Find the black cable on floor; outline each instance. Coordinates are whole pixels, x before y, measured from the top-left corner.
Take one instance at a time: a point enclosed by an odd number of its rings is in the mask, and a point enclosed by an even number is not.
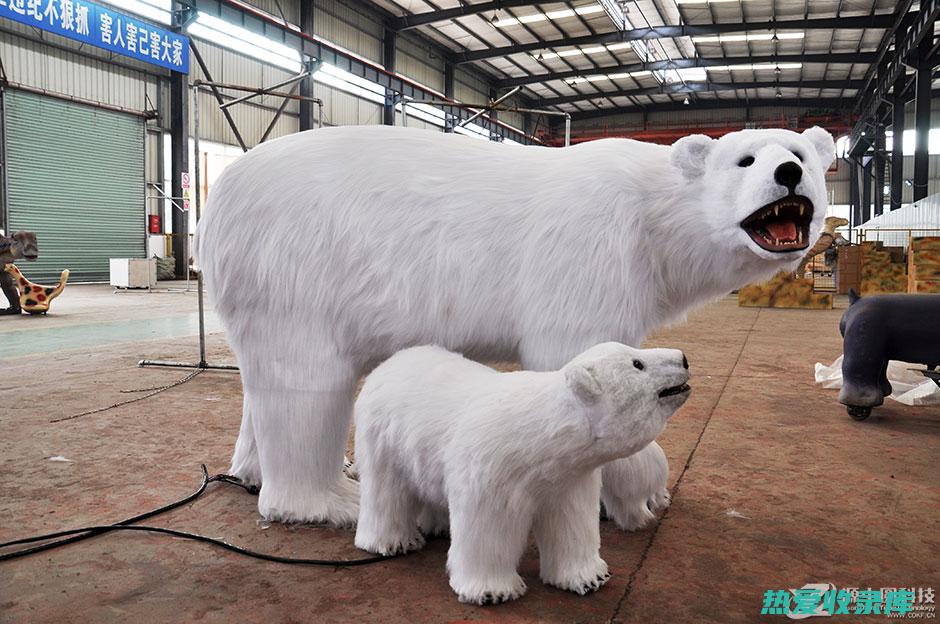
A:
[[[399,555],[379,556],[347,560],[313,559],[285,557],[254,551],[214,538],[192,533],[161,527],[138,525],[136,523],[190,503],[203,494],[210,483],[215,482],[225,483],[239,487],[251,493],[257,494],[257,488],[246,485],[236,478],[229,475],[221,474],[209,476],[205,465],[201,465],[203,480],[198,489],[188,496],[158,508],[109,525],[97,525],[39,535],[0,543],[0,550],[15,546],[40,542],[49,542],[43,544],[0,555],[0,563],[28,556],[77,542],[106,533],[123,530],[156,533],[210,544],[252,558],[278,563],[336,567],[355,566],[382,562]]]

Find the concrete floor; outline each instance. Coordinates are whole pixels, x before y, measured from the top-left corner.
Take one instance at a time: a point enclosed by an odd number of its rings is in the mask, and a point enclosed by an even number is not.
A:
[[[532,622],[783,622],[785,616],[760,616],[763,592],[821,582],[843,587],[940,587],[940,408],[913,408],[890,402],[862,424],[849,419],[833,391],[813,384],[813,363],[834,361],[842,349],[837,326],[841,311],[743,310],[730,297],[693,315],[688,323],[660,333],[648,344],[683,348],[692,362],[694,392],[660,440],[670,460],[674,503],[656,526],[628,535],[603,522],[602,552],[614,576],[597,594],[581,597],[544,586],[537,579],[537,553],[531,547],[521,566],[530,590],[520,601],[498,607],[476,608],[459,604],[448,587],[444,566],[447,541],[433,541],[422,552],[373,566],[341,569],[288,566],[251,560],[197,543],[134,533],[108,535],[25,559],[0,564],[0,622]],[[0,541],[63,528],[115,521],[186,495],[198,486],[200,462],[212,472],[226,471],[240,421],[241,395],[237,373],[208,372],[153,399],[54,425],[49,420],[127,399],[122,390],[158,386],[182,377],[186,371],[135,368],[140,358],[196,359],[195,294],[127,292],[116,295],[103,286],[71,286],[47,318],[0,318]],[[219,537],[247,547],[288,556],[351,558],[363,555],[352,546],[352,532],[305,526],[267,525],[257,514],[254,497],[233,487],[214,486],[201,500],[151,522]],[[209,360],[232,363],[232,355],[210,314]],[[838,619],[876,623],[878,615]]]

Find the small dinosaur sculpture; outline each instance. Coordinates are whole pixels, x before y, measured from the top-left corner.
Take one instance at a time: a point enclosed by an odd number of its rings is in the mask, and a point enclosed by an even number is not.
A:
[[[23,310],[30,314],[44,314],[48,311],[51,301],[60,295],[66,285],[70,273],[68,269],[62,271],[58,285],[54,286],[45,286],[33,283],[26,279],[15,264],[9,264],[4,267],[6,272],[15,278],[20,289],[19,302]]]
[[[815,256],[826,250],[840,239],[845,240],[841,235],[836,233],[835,229],[849,224],[849,221],[843,218],[831,216],[825,219],[824,226],[818,240],[813,246],[804,256],[795,272],[796,277],[803,277],[805,273],[805,269]]]
[[[13,233],[10,237],[0,234],[0,268],[20,258],[24,258],[28,260],[34,260],[38,258],[38,247],[35,233],[24,231]],[[9,303],[9,307],[0,311],[0,315],[19,315],[21,311],[20,297],[12,276],[5,271],[0,271],[0,287]]]

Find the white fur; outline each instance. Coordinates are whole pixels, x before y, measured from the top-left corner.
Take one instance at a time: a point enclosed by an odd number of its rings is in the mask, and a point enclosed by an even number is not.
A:
[[[686,400],[688,392],[660,398],[661,390],[683,384],[690,378],[680,351],[668,349],[637,350],[614,342],[593,346],[559,371],[501,373],[435,346],[417,347],[399,352],[369,375],[356,403],[356,448],[362,496],[355,544],[374,553],[393,554],[420,548],[425,542],[419,529],[429,516],[439,518],[433,529],[442,530],[448,511],[451,541],[447,564],[451,585],[461,601],[482,604],[519,598],[526,588],[516,569],[533,528],[540,551],[540,575],[543,582],[581,594],[598,589],[609,577],[607,566],[599,555],[598,503],[601,465],[644,449],[661,433],[669,416]]]
[[[667,507],[670,501],[670,496],[667,488],[669,468],[667,459],[659,444],[654,441],[643,450],[640,460],[611,462],[602,467],[602,476],[604,484],[616,484],[616,487],[607,487],[602,491],[601,499],[606,515],[624,530],[634,530],[645,526],[655,519],[655,513]]]
[[[480,358],[519,358],[527,370],[555,369],[589,346],[609,339],[638,346],[652,330],[679,319],[696,306],[798,263],[802,252],[773,253],[760,249],[737,224],[754,210],[787,192],[772,179],[775,167],[802,152],[806,172],[797,190],[815,203],[814,231],[821,229],[826,203],[824,172],[834,154],[822,131],[746,130],[715,139],[682,140],[672,147],[611,138],[559,149],[510,146],[446,134],[393,127],[339,127],[298,133],[260,145],[228,167],[216,182],[199,229],[199,255],[209,290],[241,366],[246,408],[231,470],[246,481],[263,483],[258,508],[268,519],[351,522],[357,517],[355,486],[342,476],[342,462],[355,379],[371,365],[410,345],[434,343]],[[750,168],[736,166],[745,154],[757,158]],[[650,462],[644,451],[625,461]]]

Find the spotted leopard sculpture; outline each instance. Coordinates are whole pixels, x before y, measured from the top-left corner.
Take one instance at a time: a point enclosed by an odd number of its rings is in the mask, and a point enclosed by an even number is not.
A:
[[[35,233],[24,231],[20,231],[8,236],[0,234],[0,267],[4,267],[18,259],[23,258],[30,261],[38,259],[38,247]],[[9,307],[0,311],[0,315],[19,315],[22,311],[19,292],[14,282],[13,276],[4,270],[0,270],[0,287],[9,303]]]
[[[61,294],[65,287],[70,273],[68,269],[62,271],[59,283],[55,286],[45,286],[31,282],[25,278],[16,265],[8,264],[5,268],[6,272],[14,277],[20,290],[20,307],[29,314],[46,314],[52,301]]]

